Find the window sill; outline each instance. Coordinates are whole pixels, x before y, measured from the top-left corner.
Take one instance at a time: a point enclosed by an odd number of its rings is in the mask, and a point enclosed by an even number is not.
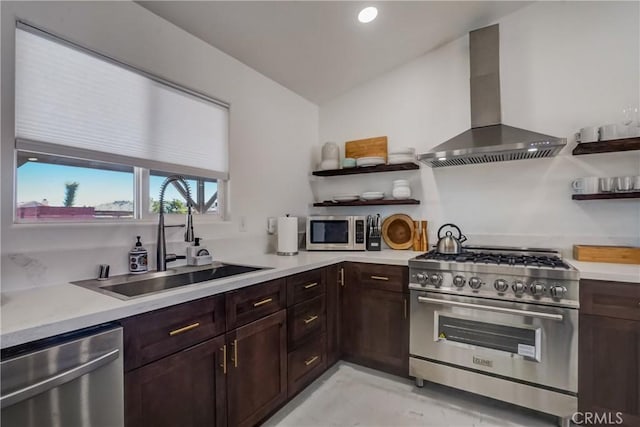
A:
[[[74,222],[54,221],[26,222],[13,222],[10,227],[14,229],[25,229],[45,227],[58,228],[92,228],[121,226],[130,227],[157,227],[158,222],[157,218],[149,219],[124,220],[114,221],[110,220],[92,221],[72,221]],[[200,217],[194,216],[193,222],[195,228],[199,225],[209,225],[218,224],[225,225],[233,222],[219,217]],[[168,225],[175,223],[181,224],[185,222],[185,215],[165,215],[165,223]]]

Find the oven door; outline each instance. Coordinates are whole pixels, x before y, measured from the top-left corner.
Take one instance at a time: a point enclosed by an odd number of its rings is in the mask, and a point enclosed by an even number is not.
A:
[[[535,384],[576,393],[577,387],[578,310],[565,308],[420,291],[411,291],[410,354],[414,357]]]

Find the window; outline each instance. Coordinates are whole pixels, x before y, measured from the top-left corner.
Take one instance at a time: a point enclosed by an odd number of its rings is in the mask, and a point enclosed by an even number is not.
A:
[[[163,180],[172,173],[186,177],[192,189],[190,201],[196,213],[221,216],[225,183],[228,179],[228,136],[229,106],[224,103],[128,66],[18,21],[16,33],[16,221],[119,219],[139,219],[157,211],[158,192]],[[167,212],[179,213],[186,210],[186,195],[178,194],[177,187],[170,186],[165,197]]]
[[[22,222],[31,222],[45,220],[88,220],[105,218],[110,219],[134,219],[134,167],[76,159],[23,151],[17,151],[16,190],[16,218]]]
[[[215,179],[199,177],[194,177],[184,176],[190,188],[191,194],[190,202],[194,209],[194,213],[205,213],[214,214],[218,213],[218,184]],[[165,213],[187,213],[187,207],[184,202],[187,198],[187,194],[182,194],[181,187],[172,185],[165,190]],[[159,213],[159,194],[161,186],[166,177],[171,174],[151,170],[149,182],[149,192],[150,196],[149,213]]]

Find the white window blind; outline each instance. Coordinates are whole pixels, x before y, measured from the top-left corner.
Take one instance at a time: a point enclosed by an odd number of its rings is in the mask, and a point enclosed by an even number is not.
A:
[[[18,140],[37,141],[41,146],[48,144],[105,153],[111,156],[121,156],[137,166],[167,170],[166,164],[180,165],[207,171],[207,176],[219,179],[228,179],[228,133],[229,111],[227,106],[209,100],[202,96],[170,85],[63,42],[41,35],[20,23],[16,33],[16,135]]]

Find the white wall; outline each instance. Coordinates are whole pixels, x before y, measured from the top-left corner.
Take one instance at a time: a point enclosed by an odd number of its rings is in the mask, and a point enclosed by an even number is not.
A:
[[[317,146],[318,126],[318,107],[248,67],[134,3],[127,2],[1,2],[2,101],[1,158],[1,282],[3,291],[93,277],[98,263],[111,263],[113,274],[126,272],[126,254],[138,233],[146,246],[153,254],[156,231],[153,225],[12,225],[14,120],[13,86],[14,22],[18,18],[129,64],[231,103],[230,144],[230,221],[223,224],[204,224],[195,218],[196,235],[204,237],[219,257],[241,240],[259,242],[258,250],[263,251],[266,244],[265,231],[267,217],[285,213],[306,214],[312,196],[307,176],[311,167],[312,147]],[[185,243],[180,243],[181,230],[167,229],[170,249],[182,251]],[[246,217],[247,232],[239,233],[239,217]]]
[[[390,193],[392,180],[402,176],[410,177],[414,194],[423,203],[418,207],[378,209],[385,215],[399,211],[430,220],[430,238],[445,221],[458,224],[474,243],[512,244],[569,248],[575,243],[615,243],[640,245],[640,201],[601,201],[577,202],[571,200],[570,181],[581,176],[640,175],[640,153],[632,152],[585,156],[571,156],[575,143],[573,135],[580,127],[614,122],[622,119],[621,110],[627,105],[640,105],[640,5],[636,2],[538,2],[500,20],[503,123],[570,139],[569,146],[556,158],[431,169],[425,166],[417,173],[371,174],[357,178],[331,178],[313,183],[315,196],[322,200],[346,191],[383,190]],[[340,142],[372,136],[389,135],[389,148],[411,146],[422,152],[469,128],[469,77],[468,40],[465,36],[322,105],[320,109],[320,140]]]

